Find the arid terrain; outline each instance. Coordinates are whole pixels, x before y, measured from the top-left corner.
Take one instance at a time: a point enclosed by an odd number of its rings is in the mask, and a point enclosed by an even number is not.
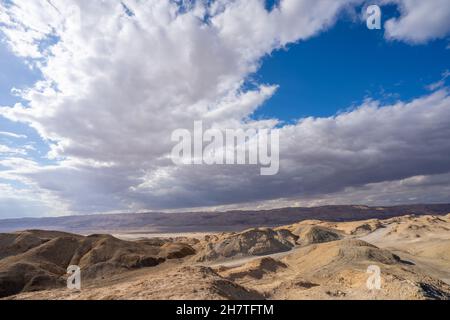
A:
[[[159,235],[140,233],[117,233],[113,235],[80,235],[62,232],[33,230],[0,234],[0,296],[4,299],[450,299],[450,215],[406,215],[384,219],[371,219],[356,221],[338,221],[306,220],[281,226],[251,228],[236,232],[212,232]],[[66,268],[70,265],[77,265],[81,268],[82,290],[66,289]],[[371,274],[367,272],[368,266],[379,266],[381,273],[381,289],[369,289],[366,283]]]

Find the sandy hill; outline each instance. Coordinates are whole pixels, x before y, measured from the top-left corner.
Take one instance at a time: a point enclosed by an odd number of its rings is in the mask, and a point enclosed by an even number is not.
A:
[[[296,250],[291,254],[283,258],[279,262],[271,261],[272,268],[264,267],[269,262],[261,263],[253,261],[238,267],[224,270],[219,270],[219,274],[247,287],[261,292],[266,298],[273,299],[450,299],[450,286],[439,280],[431,277],[408,261],[404,261],[399,257],[387,250],[381,249],[361,240],[349,239],[313,245]],[[378,265],[382,271],[382,290],[374,291],[367,289],[366,282],[368,277],[367,270],[368,265]]]
[[[291,250],[295,245],[298,237],[293,234],[289,231],[284,229],[276,230],[268,228],[254,228],[238,233],[224,234],[220,237],[217,236],[213,238],[210,237],[206,239],[205,248],[200,254],[198,261],[223,260],[229,258],[236,258],[248,256],[259,256],[282,252]]]
[[[174,267],[170,269],[158,269],[161,265],[152,270],[151,276],[144,275],[130,279],[121,279],[121,281],[107,282],[107,284],[97,285],[90,284],[80,291],[72,291],[64,289],[57,289],[38,292],[30,292],[11,297],[8,299],[38,299],[42,298],[56,300],[90,300],[94,299],[99,300],[112,300],[116,299],[127,300],[149,300],[153,299],[164,300],[170,299],[187,300],[260,300],[265,298],[259,292],[244,287],[219,275],[219,274],[208,267],[196,266]]]
[[[378,219],[367,219],[369,220],[355,221],[339,222],[335,222],[316,220],[306,220],[287,226],[283,226],[283,228],[286,228],[294,233],[298,233],[298,232],[306,227],[314,226],[328,229],[339,234],[352,235],[356,236],[360,236],[368,234],[383,227],[383,223]]]
[[[181,258],[195,253],[194,249],[187,244],[166,242],[157,244],[145,241],[125,241],[117,239],[109,235],[92,235],[87,237],[59,232],[37,231],[26,231],[10,234],[0,234],[0,297],[18,293],[22,291],[35,291],[64,285],[66,270],[69,265],[78,265],[83,270],[83,279],[94,279],[103,278],[112,274],[138,268],[155,266],[169,259]]]
[[[278,260],[274,259],[270,257],[265,257],[247,263],[242,266],[236,267],[235,268],[219,267],[217,270],[219,273],[228,279],[236,280],[237,279],[247,278],[260,279],[264,278],[268,274],[272,274],[289,267],[286,264]]]
[[[293,234],[298,236],[300,239],[298,242],[303,245],[307,245],[311,244],[329,242],[338,240],[342,238],[341,234],[337,230],[320,226],[301,226],[294,230]]]
[[[407,215],[393,218],[342,222],[314,220],[307,220],[274,228],[253,228],[238,232],[217,233],[193,238],[178,237],[170,238],[145,238],[140,234],[135,240],[125,241],[106,235],[82,236],[58,232],[29,231],[0,235],[0,287],[10,299],[450,299],[450,215],[434,216]],[[79,293],[63,288],[67,264],[79,264],[82,270],[83,288]],[[368,278],[367,267],[376,265],[381,269],[382,290],[368,290],[366,283]]]

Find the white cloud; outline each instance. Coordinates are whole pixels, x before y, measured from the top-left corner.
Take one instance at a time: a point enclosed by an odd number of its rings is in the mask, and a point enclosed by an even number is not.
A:
[[[0,158],[0,218],[11,218],[25,216],[40,216],[63,215],[71,212],[68,204],[62,201],[49,190],[42,189],[33,181],[27,178],[26,174],[40,169],[39,165],[34,161],[15,156]]]
[[[253,90],[242,90],[242,84],[246,77],[257,69],[260,57],[289,42],[308,38],[331,24],[339,11],[349,1],[335,1],[328,5],[314,1],[284,1],[280,7],[268,13],[261,1],[220,1],[210,7],[198,5],[197,9],[181,14],[173,1],[124,1],[135,16],[131,17],[125,13],[120,1],[98,2],[82,2],[62,1],[54,4],[44,1],[32,1],[26,6],[6,6],[2,18],[7,27],[2,28],[15,52],[28,58],[40,58],[37,64],[45,78],[32,88],[22,92],[22,97],[29,101],[28,105],[1,109],[1,114],[14,121],[28,122],[45,139],[57,142],[51,146],[50,155],[56,159],[66,159],[80,163],[108,163],[116,187],[119,191],[138,185],[147,173],[169,165],[166,155],[172,146],[170,135],[175,128],[190,127],[194,120],[203,119],[205,123],[221,127],[236,126],[274,93],[276,86],[262,85]],[[45,188],[52,183],[53,171],[69,176],[74,187],[78,177],[81,181],[90,181],[91,169],[83,167],[73,170],[60,163],[58,168],[44,169],[34,177]],[[100,185],[104,179],[98,177],[97,184],[80,187],[80,191],[96,188],[108,194],[109,188]],[[56,44],[42,51],[42,41],[50,37],[60,39]],[[69,198],[80,197],[73,202],[87,202],[74,189]],[[316,14],[311,20],[310,10]],[[209,23],[203,21],[207,15]]]
[[[445,70],[442,74],[442,76],[440,80],[431,84],[429,84],[426,88],[431,91],[434,91],[442,88],[445,87],[447,78],[450,76],[450,72],[449,70]]]
[[[346,195],[339,201],[343,202],[356,198],[343,190],[354,190],[378,183],[403,180],[418,175],[434,175],[445,174],[450,171],[450,163],[447,158],[450,153],[450,97],[446,91],[441,91],[410,102],[384,106],[380,106],[377,101],[368,102],[353,111],[328,118],[306,118],[293,125],[283,127],[280,131],[280,174],[272,177],[262,177],[257,175],[257,168],[227,167],[179,167],[146,176],[142,185],[135,190],[136,199],[144,207],[150,203],[162,208],[172,205],[182,207],[190,206],[197,207],[203,204],[214,206],[236,202],[259,201],[282,198],[311,199],[328,199],[327,194],[335,194]],[[424,194],[422,198],[433,198],[433,194]]]
[[[282,164],[280,176],[262,178],[255,167],[174,167],[167,157],[173,145],[169,138],[175,128],[191,128],[195,120],[203,120],[205,126],[225,127],[274,126],[278,124],[276,118],[263,122],[249,120],[249,116],[277,91],[277,84],[260,84],[250,90],[245,90],[244,81],[258,69],[262,57],[292,42],[305,40],[333,25],[342,10],[361,1],[345,1],[285,0],[269,13],[260,0],[216,1],[210,6],[197,3],[194,9],[182,12],[174,1],[150,0],[146,1],[128,0],[122,1],[134,15],[128,15],[120,1],[30,1],[25,5],[2,5],[0,27],[14,52],[32,62],[43,73],[43,79],[31,88],[20,92],[26,104],[0,108],[0,114],[11,120],[29,123],[50,145],[50,156],[58,162],[50,166],[31,165],[2,172],[3,178],[20,181],[45,194],[67,211],[80,212],[209,206],[302,196],[308,198],[373,183],[441,173],[449,169],[445,153],[448,147],[449,98],[445,90],[409,103],[379,108],[375,102],[367,103],[357,110],[331,118],[306,119],[282,129]]]
[[[385,23],[386,35],[387,38],[405,41],[413,43],[424,43],[430,40],[444,38],[450,33],[450,8],[448,0],[431,0],[427,1],[419,0],[384,0],[385,3],[394,3],[398,4],[402,15],[396,19],[390,19]]]
[[[67,207],[57,207],[58,199],[56,199],[52,196],[44,191],[27,188],[19,188],[7,183],[0,183],[0,218],[2,219],[22,217],[24,216],[31,217],[37,217],[57,215],[63,215],[67,213]]]
[[[16,155],[14,154],[21,155],[26,155],[26,150],[21,148],[16,148],[1,144],[0,145],[0,155],[3,154],[9,154]]]
[[[27,137],[26,135],[13,133],[12,132],[8,132],[0,131],[0,136],[4,136],[9,138],[22,139],[26,139]]]

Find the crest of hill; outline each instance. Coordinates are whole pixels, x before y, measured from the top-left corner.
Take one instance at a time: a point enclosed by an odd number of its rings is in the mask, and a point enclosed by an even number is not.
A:
[[[200,254],[198,261],[225,260],[223,259],[250,256],[258,256],[287,251],[291,250],[296,244],[297,236],[293,235],[290,231],[282,229],[278,230],[274,230],[270,228],[254,228],[238,233],[224,234],[219,237],[211,238],[209,237],[205,248]]]
[[[299,226],[294,230],[293,234],[297,235],[299,238],[298,242],[302,245],[307,245],[311,244],[328,242],[332,241],[336,241],[342,239],[341,234],[336,230],[320,226]]]

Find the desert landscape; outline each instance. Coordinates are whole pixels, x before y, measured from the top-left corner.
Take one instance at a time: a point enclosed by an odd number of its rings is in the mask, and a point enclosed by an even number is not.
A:
[[[123,232],[85,235],[56,231],[28,230],[0,234],[0,298],[5,299],[95,300],[100,299],[306,299],[450,299],[450,214],[410,214],[381,219],[376,218],[342,221],[308,219],[280,226],[248,228],[240,231],[167,233]],[[70,264],[81,267],[82,286],[80,290],[66,289],[66,269]],[[368,289],[368,266],[379,266],[381,273],[381,289]]]
[[[0,0],[0,304],[12,306],[13,313],[38,309],[22,307],[30,301],[79,300],[102,300],[101,315],[121,309],[128,318],[131,310],[116,300],[143,300],[147,312],[180,317],[264,316],[277,319],[305,315],[303,306],[311,303],[314,316],[322,316],[322,310],[337,314],[361,316],[352,305],[359,300],[432,300],[434,312],[435,300],[450,300],[450,0],[119,0],[97,1],[61,0]],[[61,317],[74,310],[86,311],[76,305],[59,314],[46,306],[43,314]],[[326,303],[344,308],[342,314],[335,307],[323,308]],[[257,300],[246,305],[234,300]],[[369,306],[365,312],[385,309]]]

